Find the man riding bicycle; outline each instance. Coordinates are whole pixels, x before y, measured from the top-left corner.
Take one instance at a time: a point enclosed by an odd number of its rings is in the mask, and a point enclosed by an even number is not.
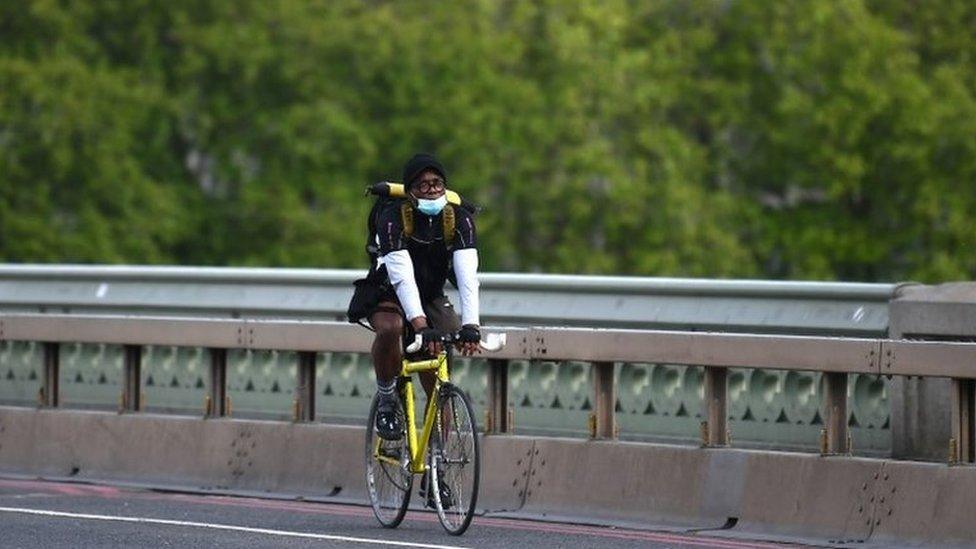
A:
[[[384,203],[375,218],[376,261],[366,279],[357,282],[357,290],[350,308],[350,320],[357,321],[360,314],[367,319],[376,334],[371,350],[379,396],[375,424],[377,434],[388,441],[401,438],[403,430],[397,404],[396,377],[401,368],[402,352],[401,338],[405,332],[421,334],[428,353],[435,354],[441,351],[440,335],[458,331],[460,351],[467,356],[477,352],[480,339],[476,236],[473,215],[465,209],[448,203],[446,195],[446,170],[432,154],[416,154],[404,164],[403,175],[406,197]],[[443,291],[452,267],[460,297],[462,314],[460,320]],[[436,380],[433,372],[423,372],[421,382],[429,399]],[[444,223],[444,215],[452,216],[453,223]]]

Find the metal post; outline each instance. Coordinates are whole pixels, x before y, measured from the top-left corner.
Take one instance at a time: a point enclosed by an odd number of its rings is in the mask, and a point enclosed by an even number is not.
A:
[[[850,450],[848,431],[847,392],[848,379],[846,373],[828,372],[823,374],[825,382],[826,434],[826,455],[849,454]]]
[[[596,439],[616,439],[615,420],[615,414],[616,396],[614,378],[614,362],[594,362],[592,366],[594,395],[594,403],[592,421],[591,436]]]
[[[705,408],[704,412],[707,419],[707,434],[702,442],[707,447],[724,447],[729,445],[728,436],[728,426],[727,387],[728,369],[724,367],[706,367],[704,380],[705,386]]]
[[[293,419],[297,422],[309,422],[314,421],[315,407],[315,386],[316,352],[299,352],[298,376],[295,399],[296,408]]]
[[[974,429],[974,402],[976,402],[976,381],[969,379],[961,379],[953,378],[951,384],[951,436],[954,443],[953,448],[950,452],[950,462],[959,463],[973,463],[976,459],[976,429]]]
[[[226,394],[226,378],[227,350],[220,348],[210,348],[210,382],[209,391],[205,405],[205,417],[222,417],[228,414]]]
[[[495,359],[489,359],[487,418],[484,432],[494,434],[511,433],[508,410],[509,405],[508,392],[508,382],[509,366],[507,360]]]
[[[43,344],[43,382],[39,399],[39,404],[43,407],[57,407],[60,405],[59,398],[59,378],[60,374],[59,361],[59,351],[60,347],[58,343],[47,342]]]
[[[135,345],[126,345],[124,348],[124,377],[121,407],[120,411],[139,411],[141,408],[141,358],[142,350],[141,346]]]

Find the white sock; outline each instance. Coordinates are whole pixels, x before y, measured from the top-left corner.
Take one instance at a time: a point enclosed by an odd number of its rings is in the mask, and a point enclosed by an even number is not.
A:
[[[396,382],[395,378],[386,383],[381,382],[377,379],[377,392],[384,395],[391,396],[395,395]]]

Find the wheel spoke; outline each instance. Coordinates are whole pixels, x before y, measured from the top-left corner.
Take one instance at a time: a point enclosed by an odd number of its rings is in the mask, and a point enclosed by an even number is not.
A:
[[[477,496],[479,467],[476,429],[470,405],[463,393],[455,387],[450,387],[442,396],[435,452],[432,460],[437,473],[433,478],[438,484],[438,490],[435,494],[439,519],[446,530],[453,534],[463,533],[470,523],[474,511]]]
[[[377,402],[374,397],[368,420],[366,439],[366,488],[376,518],[385,527],[396,527],[402,520],[408,506],[412,482],[412,474],[408,471],[403,456],[409,455],[404,437],[397,441],[388,441],[381,438],[375,433],[374,426]]]

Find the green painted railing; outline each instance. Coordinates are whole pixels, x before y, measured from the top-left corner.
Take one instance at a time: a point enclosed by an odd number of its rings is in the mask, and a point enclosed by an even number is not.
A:
[[[484,324],[664,328],[760,333],[884,336],[887,329],[887,303],[898,287],[891,284],[812,283],[498,274],[481,275]],[[147,315],[165,312],[210,317],[335,319],[341,317],[357,271],[149,267],[0,265],[0,311]],[[738,446],[814,449],[824,418],[822,373],[732,368],[729,374],[729,420]],[[617,363],[617,425],[622,439],[694,441],[702,418],[703,368],[676,364]],[[514,361],[509,364],[509,399],[515,432],[585,436],[592,407],[592,371],[587,362]],[[293,352],[239,349],[227,354],[227,389],[234,415],[284,420],[292,418],[298,354]],[[145,346],[141,372],[142,406],[146,411],[202,415],[208,394],[210,350],[195,347]],[[122,390],[124,349],[118,345],[74,343],[60,346],[60,401],[64,407],[117,409]],[[332,422],[362,422],[375,385],[368,356],[354,353],[319,353],[316,360],[317,420]],[[882,377],[857,373],[848,377],[849,424],[858,452],[884,455],[891,447],[887,381]],[[43,355],[40,342],[1,341],[0,346],[0,403],[35,406],[41,386]],[[486,359],[459,361],[455,376],[484,414],[489,375]]]

